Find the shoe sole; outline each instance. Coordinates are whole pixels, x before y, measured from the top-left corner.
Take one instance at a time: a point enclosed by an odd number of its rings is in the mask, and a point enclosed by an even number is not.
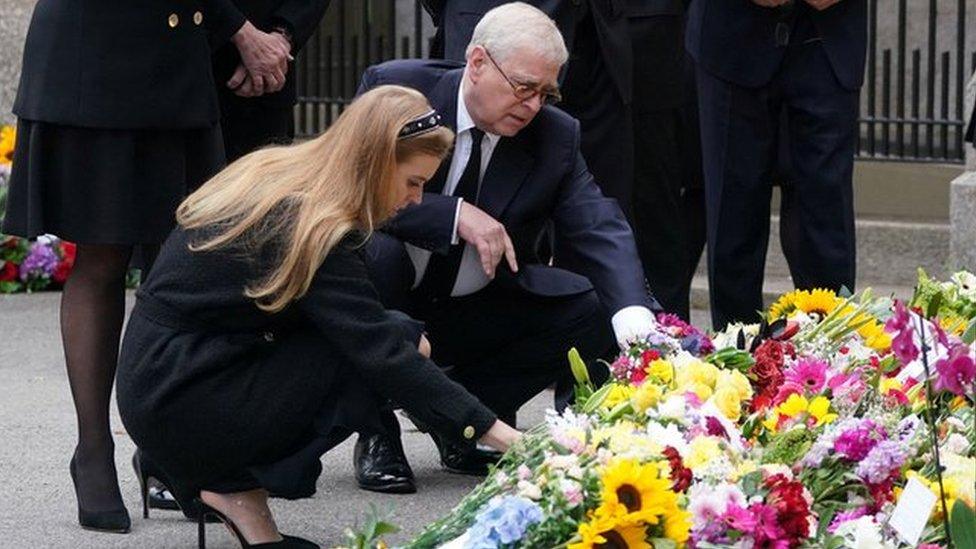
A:
[[[123,529],[106,529],[94,527],[92,526],[80,525],[81,528],[88,531],[103,533],[128,534],[131,531],[131,527]]]
[[[396,494],[407,494],[416,493],[417,491],[416,487],[412,485],[404,483],[393,484],[382,486],[373,486],[360,483],[357,483],[360,489],[379,493]]]

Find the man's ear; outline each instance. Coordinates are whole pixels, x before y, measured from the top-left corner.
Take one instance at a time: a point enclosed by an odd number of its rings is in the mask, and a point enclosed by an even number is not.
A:
[[[472,47],[472,48],[467,56],[466,65],[467,63],[467,71],[472,82],[477,82],[481,77],[486,69],[487,57],[485,49],[481,45],[477,45]]]

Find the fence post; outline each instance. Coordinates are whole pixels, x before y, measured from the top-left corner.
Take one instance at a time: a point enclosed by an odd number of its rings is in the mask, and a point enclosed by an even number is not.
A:
[[[951,182],[950,193],[950,270],[961,269],[976,270],[976,149],[969,143],[964,144],[966,161],[966,171]],[[976,95],[976,73],[970,79],[966,88],[965,99],[965,115],[972,113]]]

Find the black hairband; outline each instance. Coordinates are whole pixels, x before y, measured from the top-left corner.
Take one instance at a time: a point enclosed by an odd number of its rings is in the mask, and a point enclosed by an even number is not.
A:
[[[409,122],[402,127],[398,134],[398,139],[401,139],[427,133],[441,126],[441,117],[434,109],[427,113]]]

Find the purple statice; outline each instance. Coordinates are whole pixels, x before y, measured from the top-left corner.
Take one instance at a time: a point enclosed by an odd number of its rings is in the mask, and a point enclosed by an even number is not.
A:
[[[31,247],[26,257],[20,267],[20,277],[23,282],[27,282],[32,279],[49,278],[54,274],[59,262],[59,258],[51,245],[44,242],[35,242]]]
[[[837,529],[845,523],[860,518],[869,514],[869,508],[865,507],[859,507],[851,510],[838,513],[833,519],[828,527],[827,531],[832,534],[836,532]]]
[[[908,453],[900,442],[893,440],[885,440],[877,443],[857,465],[855,473],[867,483],[872,484],[880,484],[886,480],[903,465]]]
[[[515,543],[523,538],[529,526],[542,521],[543,515],[539,505],[523,497],[512,496],[494,497],[484,509],[480,511],[476,517],[475,522],[468,531],[468,539],[464,545],[465,549],[494,549],[498,547]]]
[[[696,356],[705,356],[715,351],[714,345],[709,337],[704,333],[694,326],[684,321],[676,315],[667,313],[661,313],[657,315],[657,321],[660,327],[671,336],[679,341],[682,349]]]

